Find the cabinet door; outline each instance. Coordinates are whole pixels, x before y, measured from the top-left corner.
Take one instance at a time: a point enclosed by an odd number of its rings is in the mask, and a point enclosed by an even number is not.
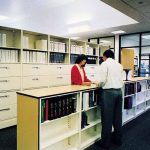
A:
[[[24,64],[23,67],[23,76],[38,75],[48,75],[48,71],[47,71],[48,69],[48,65],[36,65],[28,64]]]
[[[70,75],[56,75],[58,76],[51,75],[50,77],[49,86],[56,86],[67,85],[71,84],[71,79]]]
[[[8,77],[6,78],[0,78],[0,90],[3,91],[16,90],[20,90],[21,87],[20,82],[20,77]]]
[[[17,112],[15,111],[17,111],[16,104],[12,104],[14,105],[10,105],[0,106],[0,121],[1,121],[9,119],[16,117]]]
[[[26,76],[28,77],[23,77],[23,89],[37,88],[40,87],[38,88],[43,87],[48,87],[49,76]]]
[[[0,93],[0,106],[12,104],[15,104],[17,101],[17,96],[16,92],[3,92],[5,93]]]
[[[21,68],[20,70],[20,64],[0,64],[0,77],[16,76],[20,76],[20,72]]]
[[[54,75],[65,74],[71,74],[71,69],[70,65],[49,65],[48,69],[49,67],[48,71],[50,75]]]

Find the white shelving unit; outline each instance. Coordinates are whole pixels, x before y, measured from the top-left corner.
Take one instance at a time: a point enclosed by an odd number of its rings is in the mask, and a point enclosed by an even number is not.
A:
[[[150,78],[145,79],[147,78],[136,78],[134,79],[132,80],[134,81],[129,81],[125,82],[125,85],[128,84],[127,86],[129,86],[130,86],[130,83],[135,84],[135,85],[136,86],[128,87],[131,88],[132,88],[132,89],[129,89],[124,87],[124,102],[126,98],[129,97],[132,99],[132,108],[126,109],[128,108],[124,109],[124,104],[123,107],[123,124],[124,124],[139,116],[139,115],[143,113],[150,108],[150,91],[148,83],[149,79]],[[134,91],[134,93],[131,92],[130,94],[130,91]],[[133,87],[135,88],[133,90],[133,88]],[[129,94],[126,93],[128,93],[129,91]],[[125,90],[126,90],[127,90],[126,92]]]
[[[0,125],[0,129],[3,128],[14,125],[16,124],[16,106],[10,108],[10,104],[16,105],[16,91],[21,91],[35,89],[39,89],[57,86],[70,85],[71,83],[71,68],[73,63],[71,63],[71,57],[73,53],[77,56],[80,54],[85,54],[85,50],[86,42],[82,41],[74,40],[68,38],[60,37],[43,33],[34,32],[25,30],[18,29],[5,27],[0,27],[0,34],[2,38],[0,40],[0,96],[1,105],[0,111],[1,109],[0,115],[1,114]],[[92,69],[89,65],[89,72],[91,72],[95,69],[98,64],[98,61],[96,65],[92,65]],[[90,75],[93,80],[95,77],[95,73]],[[74,45],[74,49],[72,52],[72,45]],[[98,44],[95,44],[94,47],[98,47]],[[8,117],[5,117],[5,114],[9,114]],[[59,57],[59,60],[55,59]],[[10,115],[14,113],[15,115]]]
[[[83,93],[88,92],[94,93],[96,86],[92,84],[92,87],[85,86],[69,85],[70,86],[54,87],[42,89],[27,90],[22,92],[18,92],[18,110],[17,139],[18,143],[17,148],[19,150],[24,150],[29,148],[29,146],[33,150],[49,150],[47,149],[56,150],[76,150],[83,149],[92,144],[100,138],[101,131],[101,127],[100,108],[93,102],[94,106],[90,107],[85,111],[87,116],[87,121],[88,125],[81,129],[82,115]],[[92,100],[91,102],[90,96],[87,101],[91,104]],[[25,112],[27,116],[23,117]],[[25,130],[30,132],[26,134]],[[34,123],[31,125],[30,120]],[[23,136],[25,138],[19,138]],[[34,137],[37,135],[37,138]]]

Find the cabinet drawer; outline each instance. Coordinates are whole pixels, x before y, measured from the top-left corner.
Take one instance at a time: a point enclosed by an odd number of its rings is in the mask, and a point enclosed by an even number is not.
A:
[[[49,65],[49,67],[48,71],[50,75],[54,75],[65,74],[71,74],[71,70],[70,65]]]
[[[87,78],[91,80],[92,81],[99,81],[100,79],[99,80],[99,75],[97,74],[87,74]]]
[[[50,82],[49,80],[50,85],[48,86],[56,86],[67,85],[71,84],[71,79],[70,75],[60,75],[54,76],[54,75],[50,77]]]
[[[20,70],[21,65],[19,64],[0,64],[0,77],[15,76],[20,76],[20,74],[21,68]]]
[[[92,74],[90,73],[94,74],[98,73],[98,68],[100,67],[96,66],[90,66],[86,65],[85,68],[85,72],[89,74]]]
[[[17,103],[17,96],[16,92],[3,92],[5,93],[0,93],[0,106],[5,105],[7,105]]]
[[[23,77],[23,89],[37,88],[40,87],[48,87],[49,76],[26,76],[28,77]]]
[[[12,104],[14,105],[10,105],[0,106],[0,121],[10,119],[16,117],[17,112],[15,111],[17,111],[16,104]]]
[[[36,75],[48,75],[47,71],[48,73],[47,69],[48,71],[48,65],[38,65],[24,64],[23,67],[23,76]]]
[[[3,91],[16,90],[20,90],[21,85],[20,84],[20,77],[8,77],[6,78],[0,78],[0,90]]]

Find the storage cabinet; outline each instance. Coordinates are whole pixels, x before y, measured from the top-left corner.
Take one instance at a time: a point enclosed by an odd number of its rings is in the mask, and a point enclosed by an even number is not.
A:
[[[88,118],[88,124],[85,128],[81,128],[81,121],[82,123],[81,117],[83,112],[82,107],[83,102],[82,95],[85,92],[92,92],[94,97],[94,91],[96,88],[96,86],[86,87],[88,86],[67,85],[69,86],[54,87],[43,89],[39,89],[29,90],[21,92],[18,92],[17,111],[18,116],[17,129],[17,150],[23,150],[28,149],[30,143],[30,149],[32,146],[32,150],[46,150],[50,149],[55,150],[53,149],[62,150],[76,150],[83,149],[90,145],[100,138],[101,127],[100,110],[96,102],[94,106],[88,108],[86,111]],[[32,138],[34,134],[38,136],[36,138]],[[34,122],[31,126],[31,124],[34,120]],[[27,133],[23,132],[27,130]],[[25,138],[19,138],[23,136]]]
[[[130,121],[138,116],[143,113],[150,108],[149,105],[149,98],[150,94],[148,86],[149,84],[149,79],[138,77],[140,78],[136,78],[131,81],[126,81],[124,85],[123,100],[124,98],[123,105],[123,110],[122,114],[123,118],[123,124]]]

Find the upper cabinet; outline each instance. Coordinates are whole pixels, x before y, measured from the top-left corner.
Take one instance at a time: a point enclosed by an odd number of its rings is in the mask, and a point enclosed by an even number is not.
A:
[[[98,64],[99,58],[99,45],[97,44],[87,42],[85,48],[85,54],[87,55],[88,59],[87,65],[88,64]]]
[[[9,28],[4,27],[0,27],[0,63],[19,63],[21,59],[20,60],[21,48],[21,30]]]
[[[85,42],[83,41],[76,40],[70,39],[70,64],[74,64],[78,56],[78,55],[83,54],[85,54]]]
[[[69,64],[69,39],[67,38],[60,37],[54,36],[50,36],[49,41],[49,63],[54,64],[60,63],[61,64]]]
[[[45,64],[49,61],[47,61],[48,53],[48,35],[44,34],[38,33],[27,31],[23,31],[22,41],[23,57],[23,63],[32,63]]]

